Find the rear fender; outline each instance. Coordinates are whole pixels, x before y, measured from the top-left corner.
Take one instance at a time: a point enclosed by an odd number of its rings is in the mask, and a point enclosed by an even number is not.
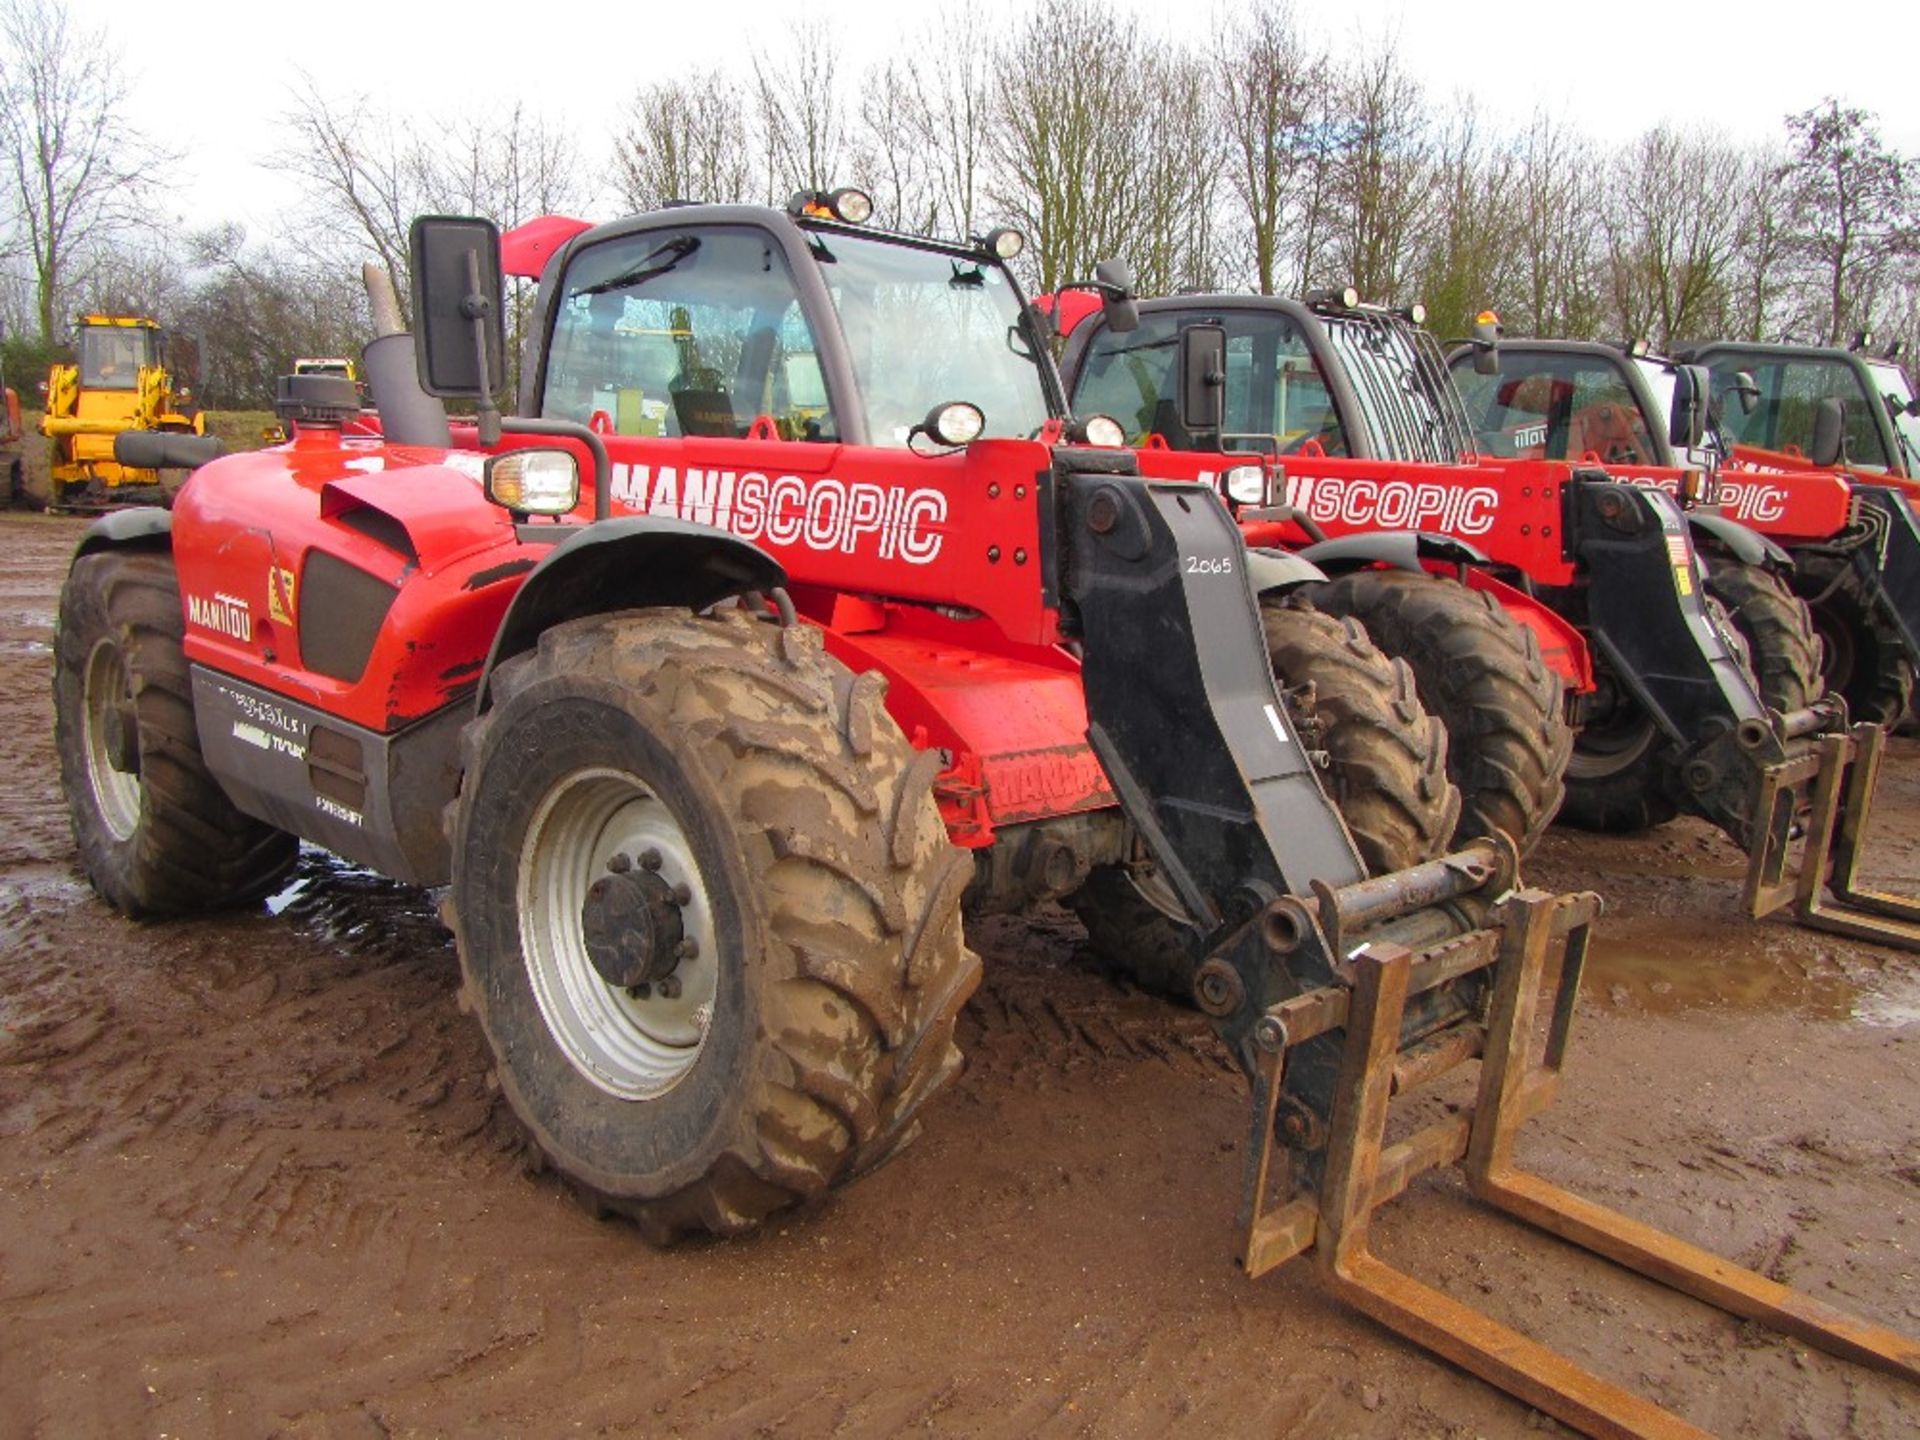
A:
[[[171,511],[155,506],[138,506],[111,512],[100,517],[88,526],[75,552],[75,560],[89,554],[112,549],[171,549]]]
[[[533,647],[545,628],[584,616],[642,607],[683,605],[695,611],[749,591],[765,591],[784,586],[786,575],[779,563],[757,546],[718,529],[665,517],[635,516],[599,522],[574,532],[531,570],[512,601],[493,642],[478,694],[478,710],[489,705],[491,676],[501,663]]]
[[[1790,574],[1794,564],[1789,553],[1775,542],[1739,522],[1711,512],[1688,510],[1686,514],[1696,549],[1709,555],[1722,554],[1744,564],[1760,566],[1777,574]]]
[[[1430,562],[1460,566],[1485,566],[1491,563],[1488,554],[1469,543],[1442,533],[1421,531],[1377,531],[1350,535],[1311,544],[1297,552],[1299,557],[1314,563],[1333,576],[1378,565],[1418,572],[1428,568]]]

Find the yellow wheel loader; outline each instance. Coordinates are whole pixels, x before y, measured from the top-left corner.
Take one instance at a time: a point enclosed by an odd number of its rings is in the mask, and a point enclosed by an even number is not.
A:
[[[148,318],[87,314],[75,319],[75,363],[54,365],[45,384],[46,409],[40,430],[50,441],[51,509],[99,511],[119,503],[165,501],[166,493],[159,471],[120,464],[114,454],[115,436],[130,430],[204,434],[204,421],[184,387],[176,391],[165,361],[165,335],[158,323]]]

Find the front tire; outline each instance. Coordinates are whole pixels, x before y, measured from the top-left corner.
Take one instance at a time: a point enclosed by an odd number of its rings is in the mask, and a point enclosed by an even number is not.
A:
[[[1525,854],[1533,848],[1560,806],[1573,742],[1559,678],[1546,664],[1533,632],[1509,616],[1491,596],[1439,576],[1397,570],[1359,570],[1313,593],[1316,608],[1360,620],[1377,646],[1410,666],[1424,706],[1448,731],[1448,774],[1461,791],[1462,811],[1452,842],[1455,846],[1500,830]]]
[[[455,827],[451,906],[468,998],[495,1054],[502,1092],[540,1151],[594,1206],[631,1216],[658,1243],[692,1231],[733,1235],[884,1160],[913,1136],[919,1107],[962,1068],[952,1029],[980,970],[962,935],[958,906],[972,867],[949,842],[931,793],[938,767],[918,758],[879,702],[884,686],[831,660],[812,627],[777,628],[737,612],[705,620],[680,611],[642,611],[567,622],[496,673],[493,708],[469,728]],[[609,911],[594,891],[604,883],[631,899],[651,893],[677,955],[665,977],[618,984],[605,971]]]
[[[1761,567],[1718,557],[1711,559],[1705,581],[1706,591],[1721,602],[1728,618],[1744,640],[1762,699],[1771,709],[1785,714],[1811,705],[1827,690],[1822,675],[1822,643],[1806,603],[1794,594],[1784,581]]]
[[[1261,600],[1261,619],[1277,689],[1302,745],[1327,756],[1321,782],[1344,820],[1370,876],[1389,873],[1445,854],[1461,811],[1460,794],[1448,778],[1446,731],[1421,705],[1413,674],[1404,662],[1390,659],[1373,644],[1358,621],[1319,612],[1298,597]],[[1137,877],[1118,867],[1102,867],[1068,901],[1087,929],[1090,949],[1100,961],[1150,991],[1190,1000],[1196,967],[1184,928],[1142,892],[1155,881],[1149,872]]]
[[[1891,727],[1900,724],[1908,712],[1915,693],[1915,664],[1897,630],[1865,595],[1846,557],[1805,554],[1798,556],[1792,582],[1796,594],[1809,603],[1813,628],[1821,641],[1821,671],[1825,685],[1845,698],[1851,718]]]
[[[278,886],[296,859],[296,841],[235,809],[202,761],[194,718],[190,677],[182,646],[185,622],[172,557],[152,551],[106,551],[77,559],[63,587],[55,647],[55,740],[77,848],[91,884],[114,907],[134,917],[175,914],[256,903]]]

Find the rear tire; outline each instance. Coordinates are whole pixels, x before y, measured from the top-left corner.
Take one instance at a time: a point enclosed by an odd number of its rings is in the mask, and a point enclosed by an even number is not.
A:
[[[276,889],[295,861],[295,839],[245,815],[233,806],[202,762],[194,718],[190,677],[182,648],[184,629],[181,600],[171,556],[151,551],[107,551],[77,559],[63,588],[55,646],[55,743],[81,863],[96,891],[122,912],[136,917],[175,914],[256,903]]]
[[[961,932],[960,901],[973,867],[950,843],[931,791],[937,768],[921,764],[880,701],[885,685],[852,674],[825,653],[812,627],[778,628],[736,612],[705,620],[680,611],[637,611],[563,623],[495,674],[493,707],[467,730],[463,790],[455,812],[450,918],[458,938],[467,998],[493,1048],[503,1095],[541,1153],[598,1210],[627,1214],[657,1243],[691,1232],[735,1234],[884,1160],[914,1135],[920,1106],[961,1070],[953,1025],[980,972]],[[696,945],[672,970],[673,988],[609,983],[589,952],[596,880],[644,872],[685,888],[673,924]]]
[[[1448,778],[1446,731],[1421,705],[1412,671],[1375,647],[1358,621],[1321,613],[1297,597],[1261,601],[1262,626],[1279,693],[1302,745],[1327,756],[1321,778],[1371,876],[1399,870],[1445,853],[1460,815],[1460,795]],[[1146,898],[1132,875],[1117,866],[1098,869],[1068,901],[1087,929],[1090,949],[1101,962],[1148,990],[1190,1000],[1196,966],[1181,925]]]
[[[1422,704],[1448,731],[1448,775],[1460,790],[1463,810],[1451,842],[1456,846],[1499,830],[1514,840],[1523,854],[1532,849],[1560,806],[1574,734],[1566,719],[1562,683],[1545,662],[1533,632],[1510,617],[1491,596],[1442,577],[1400,570],[1364,570],[1344,577],[1312,593],[1316,608],[1360,620],[1376,645],[1411,668]]]
[[[1915,664],[1898,632],[1867,599],[1846,558],[1805,554],[1797,556],[1792,588],[1810,605],[1811,623],[1822,644],[1821,669],[1825,686],[1845,698],[1852,718],[1891,727],[1900,724],[1909,711],[1915,691]]]

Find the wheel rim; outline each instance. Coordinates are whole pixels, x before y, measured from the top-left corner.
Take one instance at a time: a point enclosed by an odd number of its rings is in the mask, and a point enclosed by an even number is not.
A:
[[[137,733],[130,733],[133,698],[129,673],[119,646],[110,640],[101,640],[89,655],[85,676],[84,712],[88,779],[97,812],[116,842],[130,841],[138,827],[142,803],[141,781],[136,769],[132,772],[119,768],[115,759],[125,759],[124,746],[137,744]]]
[[[646,1100],[665,1094],[694,1067],[710,1029],[717,990],[718,962],[710,898],[687,836],[666,804],[635,775],[615,769],[593,768],[568,774],[545,795],[527,832],[519,861],[517,900],[523,951],[533,992],[551,1036],[571,1065],[599,1089],[624,1100]],[[683,933],[696,949],[672,971],[681,992],[670,999],[655,988],[646,997],[606,982],[590,959],[583,917],[590,886],[604,877],[652,851],[658,856],[660,879],[687,888],[680,910]]]
[[[1860,665],[1853,629],[1821,607],[1812,611],[1815,632],[1822,644],[1820,674],[1830,690],[1850,692]]]
[[[1612,688],[1611,682],[1603,678],[1601,684],[1613,700],[1579,729],[1566,773],[1569,782],[1602,780],[1631,769],[1641,761],[1657,741],[1657,729],[1651,717],[1639,705]]]

